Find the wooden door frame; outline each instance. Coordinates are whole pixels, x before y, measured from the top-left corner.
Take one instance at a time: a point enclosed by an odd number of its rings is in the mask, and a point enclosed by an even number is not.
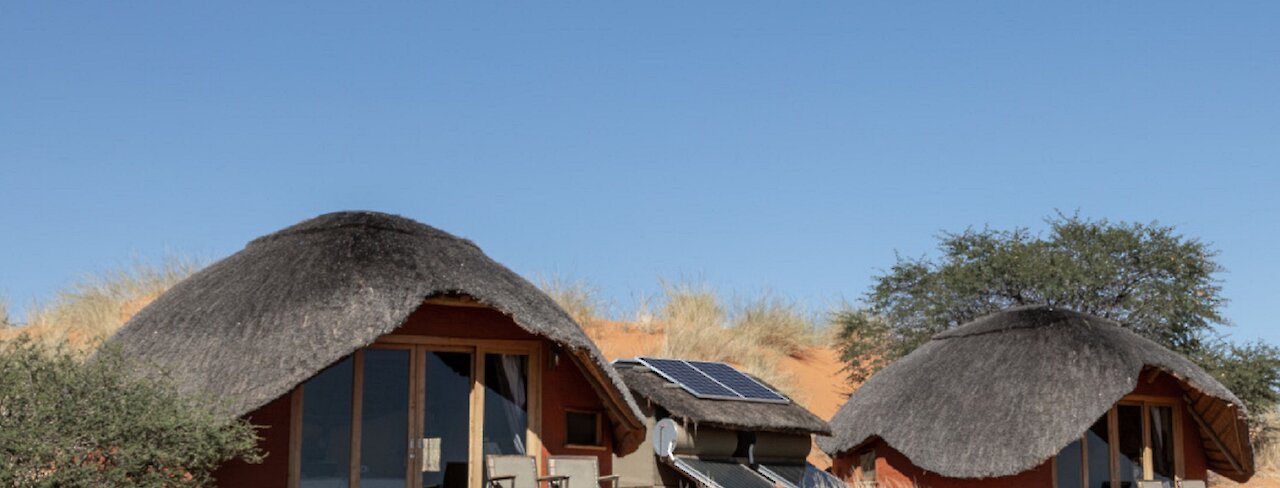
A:
[[[363,398],[363,352],[370,348],[405,350],[410,352],[408,437],[402,441],[407,444],[406,476],[409,480],[408,488],[421,488],[421,447],[417,443],[422,440],[425,390],[425,364],[427,352],[466,352],[471,354],[470,426],[468,444],[469,486],[480,488],[483,476],[483,431],[485,383],[485,355],[490,353],[528,356],[526,451],[540,466],[544,465],[542,435],[542,400],[543,340],[506,340],[397,335],[384,335],[372,344],[353,353],[351,438],[348,469],[350,486],[359,487],[359,478]],[[290,424],[287,487],[300,488],[302,420],[305,398],[303,384],[298,384],[290,394]]]
[[[1175,483],[1186,479],[1183,431],[1183,413],[1184,403],[1177,398],[1161,396],[1131,394],[1124,397],[1109,408],[1107,413],[1110,478],[1112,486],[1119,486],[1117,475],[1119,471],[1119,429],[1117,407],[1123,405],[1139,407],[1141,413],[1142,445],[1141,463],[1142,467],[1142,479],[1147,480],[1152,479],[1154,474],[1154,466],[1151,440],[1149,410],[1153,406],[1171,407],[1173,428],[1172,439],[1174,454],[1174,479]],[[1087,484],[1088,478],[1087,434],[1081,437],[1081,468],[1082,484]],[[1059,487],[1057,477],[1056,454],[1051,460],[1053,488],[1075,488],[1073,487]]]

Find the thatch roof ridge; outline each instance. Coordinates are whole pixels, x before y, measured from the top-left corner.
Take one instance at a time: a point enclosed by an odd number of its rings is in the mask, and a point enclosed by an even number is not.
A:
[[[832,432],[828,423],[794,401],[786,404],[727,400],[704,399],[696,397],[682,388],[677,387],[655,372],[637,364],[615,361],[615,368],[638,400],[662,407],[673,417],[683,422],[709,427],[733,430],[783,433],[788,434],[816,434],[827,435]],[[775,387],[755,378],[776,391]]]
[[[1074,440],[1117,401],[1134,389],[1144,368],[1154,368],[1176,377],[1184,386],[1227,405],[1241,417],[1246,414],[1242,402],[1218,381],[1187,359],[1106,319],[1042,305],[997,312],[936,336],[911,353],[878,372],[853,393],[831,421],[833,436],[819,438],[819,446],[833,456],[880,438],[922,469],[957,478],[989,478],[1015,474],[1040,465]],[[1241,454],[1252,457],[1246,440]]]
[[[585,359],[584,364],[609,385],[601,385],[619,404],[620,425],[642,429],[641,414],[624,383],[579,326],[553,300],[528,281],[485,255],[475,243],[404,217],[376,212],[339,212],[322,215],[250,241],[244,249],[213,264],[179,283],[138,313],[108,341],[151,366],[148,373],[169,375],[187,390],[224,398],[228,413],[239,417],[279,397],[323,368],[398,327],[430,297],[461,294],[511,317],[520,328],[556,342]],[[631,434],[625,444],[639,443]]]

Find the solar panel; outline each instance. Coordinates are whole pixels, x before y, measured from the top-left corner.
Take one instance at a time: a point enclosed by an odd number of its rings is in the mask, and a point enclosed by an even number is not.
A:
[[[846,484],[834,475],[818,469],[811,464],[760,464],[755,466],[756,471],[773,481],[789,488],[847,488]]]
[[[756,470],[770,479],[776,482],[784,484],[792,488],[799,488],[803,483],[805,475],[806,466],[802,464],[762,464],[756,465]]]
[[[718,461],[712,461],[689,457],[677,457],[671,461],[677,469],[695,480],[716,488],[774,488],[774,483],[754,472],[748,467],[736,462]]]
[[[769,401],[787,401],[787,399],[752,378],[725,364],[716,362],[688,361],[689,364],[717,382],[733,390],[746,399]]]
[[[685,388],[698,397],[735,399],[743,398],[735,392],[720,384],[683,361],[670,359],[640,358],[644,363],[669,380]]]
[[[790,403],[788,399],[730,366],[722,363],[641,357],[636,360],[673,383],[679,385],[692,394],[700,398],[755,401],[777,403]]]

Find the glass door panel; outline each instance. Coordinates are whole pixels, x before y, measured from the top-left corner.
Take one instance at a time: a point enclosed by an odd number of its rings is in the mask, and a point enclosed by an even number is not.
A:
[[[353,374],[353,358],[347,357],[306,381],[302,388],[303,400],[300,440],[300,474],[299,479],[301,488],[346,488],[349,484]]]
[[[502,454],[527,455],[525,443],[528,425],[528,356],[487,353],[485,357],[485,402],[483,428],[483,437],[484,454]]]
[[[1163,481],[1173,481],[1175,473],[1173,410],[1171,406],[1150,406],[1148,411],[1150,422],[1150,439],[1153,458],[1153,479]]]
[[[1082,448],[1080,440],[1076,440],[1061,450],[1057,456],[1055,464],[1056,470],[1057,488],[1077,488],[1082,487]]]
[[[359,478],[361,488],[406,488],[406,482],[409,430],[409,408],[411,373],[411,351],[407,349],[375,349],[364,351],[361,423],[360,464]]]
[[[1109,488],[1111,479],[1109,432],[1109,415],[1105,414],[1086,432],[1087,446],[1088,488]]]
[[[1136,486],[1135,481],[1144,479],[1142,454],[1144,442],[1143,437],[1142,406],[1124,404],[1116,406],[1119,457],[1118,461],[1119,471],[1116,476],[1121,483],[1121,486]]]
[[[421,474],[423,488],[467,488],[469,474],[470,402],[472,387],[472,354],[464,352],[425,351],[425,396],[423,418],[423,454]]]

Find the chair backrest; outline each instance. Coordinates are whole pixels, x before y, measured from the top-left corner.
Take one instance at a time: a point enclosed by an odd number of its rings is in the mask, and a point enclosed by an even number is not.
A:
[[[1179,485],[1182,488],[1206,488],[1206,482],[1203,480],[1182,480]]]
[[[536,460],[531,456],[509,455],[486,455],[486,462],[487,473],[490,480],[505,476],[514,476],[514,480],[501,480],[495,484],[492,480],[487,488],[495,487],[510,488],[538,488]]]
[[[1137,481],[1137,488],[1172,488],[1163,481],[1148,480],[1143,481]]]
[[[568,476],[568,483],[567,488],[599,488],[599,477],[598,458],[594,456],[549,456],[548,461],[548,466],[551,475],[557,475]]]

